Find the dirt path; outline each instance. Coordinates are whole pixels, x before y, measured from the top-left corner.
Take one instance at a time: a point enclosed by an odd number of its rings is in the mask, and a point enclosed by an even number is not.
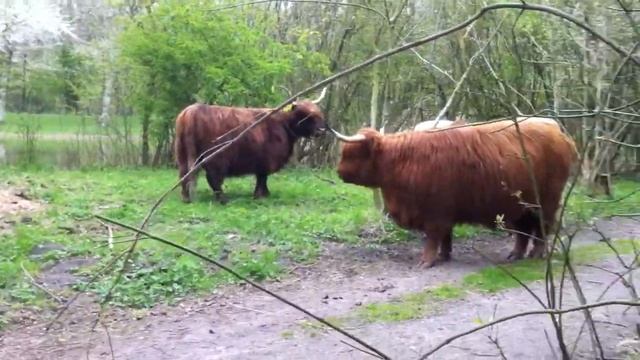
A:
[[[158,306],[144,316],[134,312],[112,311],[105,319],[117,359],[350,359],[371,358],[341,343],[343,336],[304,325],[305,315],[261,293],[243,286],[220,289],[206,299],[185,301],[174,307]],[[418,243],[354,248],[336,244],[328,244],[325,253],[316,265],[294,269],[295,275],[280,283],[270,283],[268,287],[321,316],[340,316],[371,302],[389,300],[403,294],[415,292],[446,282],[459,280],[467,274],[489,264],[473,251],[473,246],[496,259],[504,259],[513,245],[511,239],[483,237],[454,244],[453,261],[428,270],[414,269],[419,251]],[[473,319],[490,317],[497,303],[497,316],[538,308],[529,295],[517,288],[491,296],[472,294],[462,300],[450,301],[434,315],[417,320],[389,323],[359,324],[350,330],[396,359],[414,358],[447,337],[476,325]],[[59,327],[47,334],[43,330],[43,323],[22,327],[0,335],[0,358],[39,359],[84,359],[89,348],[89,359],[111,359],[107,335],[100,325],[92,335],[89,330],[98,308],[86,297],[81,302],[75,305]],[[514,321],[500,326],[500,341],[508,358],[529,359],[549,358],[551,351],[545,339],[545,330],[553,337],[548,319],[542,316]],[[611,352],[623,337],[631,337],[633,325],[640,322],[637,313],[631,311],[623,316],[620,307],[600,310],[597,316],[602,321],[603,341]],[[497,354],[496,347],[488,341],[486,331],[460,340],[436,354],[435,359],[467,359]],[[608,221],[599,221],[598,228],[612,238],[640,238],[640,223],[633,219],[618,218]],[[608,273],[581,267],[587,298],[592,301],[613,277]],[[625,288],[617,284],[610,291],[609,298],[629,299]],[[584,230],[578,237],[581,244],[598,241],[596,234]],[[579,325],[580,314],[567,317],[566,326],[572,331]],[[568,303],[575,302],[575,297],[570,290],[567,294]],[[606,261],[603,266],[616,267],[616,262]],[[588,342],[581,343],[579,349],[588,350]],[[542,292],[540,285],[534,285],[535,291]]]
[[[29,198],[24,191],[10,187],[4,183],[0,183],[0,233],[9,229],[15,224],[16,215],[25,214],[21,221],[30,221],[31,218],[26,214],[38,211],[44,206],[40,203]]]

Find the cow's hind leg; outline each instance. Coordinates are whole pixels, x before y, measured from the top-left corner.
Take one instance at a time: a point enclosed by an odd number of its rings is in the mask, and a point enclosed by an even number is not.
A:
[[[439,225],[429,225],[424,229],[423,246],[423,250],[420,261],[419,266],[423,268],[429,268],[435,265],[438,258],[438,250],[443,242],[447,242],[444,239],[450,232],[451,227]],[[444,245],[445,250],[450,245]]]
[[[523,258],[526,252],[529,243],[529,239],[534,232],[535,227],[538,220],[536,216],[532,214],[525,214],[513,224],[516,231],[515,235],[516,239],[514,247],[510,254],[508,256],[507,260],[519,260]]]
[[[535,237],[533,240],[533,246],[528,255],[529,258],[544,258],[547,253],[547,245],[546,238],[552,229],[554,224],[548,221],[544,223],[544,227],[545,231],[544,236],[540,230],[540,226],[539,222],[534,228]]]
[[[253,196],[255,200],[256,199],[264,197],[269,197],[270,193],[267,186],[267,181],[268,175],[264,174],[256,174],[256,184]]]
[[[189,203],[195,200],[195,196],[197,176],[197,172],[194,172],[183,180],[181,183],[181,196],[184,203]],[[190,168],[188,164],[181,161],[178,166],[179,168],[179,178],[182,179],[188,172]]]
[[[223,180],[224,180],[222,176],[218,175],[212,171],[207,170],[206,175],[207,181],[213,192],[216,200],[225,205],[228,201],[228,199],[223,192],[222,188]]]
[[[192,181],[190,181],[191,176],[181,181],[181,193],[182,201],[186,203],[191,203],[191,198],[190,189]],[[188,172],[188,167],[186,163],[178,162],[179,172],[179,178],[182,179]]]

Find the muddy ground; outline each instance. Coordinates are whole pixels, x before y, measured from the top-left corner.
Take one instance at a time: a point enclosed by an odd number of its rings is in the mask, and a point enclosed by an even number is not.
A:
[[[0,232],[7,231],[15,224],[15,219],[16,215],[23,215],[19,221],[27,222],[31,220],[29,216],[30,213],[40,210],[43,206],[41,203],[29,198],[25,191],[15,188],[10,188],[4,184],[0,183]]]
[[[51,315],[37,318],[34,323],[12,328],[0,335],[0,359],[111,359],[162,359],[362,359],[371,357],[344,344],[347,339],[335,332],[313,326],[303,314],[252,288],[245,286],[229,286],[216,291],[206,298],[185,300],[175,306],[160,305],[146,312],[110,310],[94,333],[90,331],[99,309],[89,296],[83,296],[48,334],[43,330]],[[446,282],[457,281],[467,274],[490,264],[472,249],[476,247],[495,261],[503,261],[513,245],[510,238],[486,235],[454,244],[452,261],[426,270],[415,268],[420,249],[418,243],[356,247],[327,243],[321,258],[313,265],[295,268],[285,280],[265,284],[271,289],[320,316],[340,317],[372,302],[385,301]],[[390,323],[346,323],[347,329],[395,359],[414,359],[448,337],[478,325],[478,319],[488,320],[495,313],[496,317],[540,308],[524,290],[514,289],[491,295],[472,293],[462,299],[444,302],[422,319]],[[557,350],[547,343],[556,343],[548,316],[538,315],[501,324],[497,328],[499,345],[507,359],[552,359]],[[634,340],[635,327],[640,321],[639,313],[617,306],[595,311],[601,341],[610,357],[620,358],[640,348]],[[490,330],[485,330],[453,342],[433,355],[433,359],[501,358],[499,350],[489,339]],[[640,238],[640,219],[615,218],[598,221],[598,229],[611,238]],[[588,301],[594,301],[615,277],[601,270],[581,266],[578,271]],[[571,344],[583,318],[579,312],[565,318],[567,342]],[[630,299],[628,290],[617,282],[603,299]],[[583,336],[577,346],[577,358],[594,358],[588,338]],[[600,239],[595,232],[584,230],[576,237],[579,243],[593,243]],[[611,269],[621,268],[614,257],[598,265]],[[575,294],[569,286],[566,292],[566,304],[576,304]],[[544,295],[543,283],[534,283],[531,288]]]

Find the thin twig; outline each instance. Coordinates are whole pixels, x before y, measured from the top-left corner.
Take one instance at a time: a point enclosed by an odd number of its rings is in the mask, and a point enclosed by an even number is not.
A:
[[[563,314],[606,306],[619,305],[634,307],[640,306],[640,302],[621,300],[613,300],[608,301],[592,303],[565,309],[553,309],[535,310],[513,314],[487,323],[457,334],[448,338],[430,350],[419,358],[422,360],[427,358],[443,347],[455,340],[494,325],[521,317],[535,315],[547,314],[552,315],[558,315]]]
[[[58,296],[54,294],[43,285],[39,284],[27,270],[24,266],[22,261],[21,263],[20,261],[20,267],[21,267],[23,271],[25,276],[29,279],[31,284],[44,292],[59,303],[61,304],[64,303],[64,299],[63,299]]]
[[[113,266],[115,263],[117,261],[127,253],[127,250],[124,250],[113,258],[106,264],[102,268],[98,269],[90,279],[85,283],[83,288],[86,289],[93,283],[94,283],[101,274],[106,270]],[[45,326],[45,331],[49,331],[52,326],[68,309],[79,297],[83,292],[79,291],[59,310],[53,320],[52,319],[46,327]]]
[[[98,215],[96,215],[97,218],[135,232],[157,241],[175,248],[183,252],[190,254],[216,266],[257,289],[298,310],[347,337],[357,342],[363,346],[379,355],[384,359],[391,359],[386,354],[353,335],[349,333],[337,326],[332,324],[323,318],[314,314],[300,306],[273,292],[245,277],[223,264],[211,258],[201,254],[193,250],[142,230],[115,220]]]
[[[586,203],[612,203],[619,202],[632,196],[640,192],[640,189],[635,189],[637,190],[632,191],[627,194],[616,199],[608,200],[590,200],[584,202]]]
[[[379,359],[381,358],[380,355],[376,354],[351,344],[344,340],[340,340],[342,343],[354,349],[363,353]]]
[[[388,21],[388,17],[378,10],[361,4],[353,3],[335,2],[331,1],[315,0],[285,0],[286,2],[299,3],[310,3],[332,5],[347,6],[354,7],[370,11],[375,13],[384,19]],[[207,10],[211,12],[216,12],[224,10],[242,7],[244,6],[255,5],[266,3],[270,3],[276,1],[283,1],[281,0],[257,0],[248,2],[219,7]]]
[[[483,46],[474,53],[470,59],[467,68],[463,74],[460,78],[445,105],[438,114],[435,119],[434,128],[436,127],[439,121],[449,109],[456,95],[462,86],[468,75],[470,71],[473,67],[477,58],[482,54],[491,42],[500,29],[505,18],[502,18],[500,22],[489,37]]]
[[[528,286],[521,280],[517,278],[514,274],[505,267],[497,263],[485,254],[479,250],[474,246],[471,248],[482,257],[496,267],[502,271],[515,281],[529,293],[544,309],[548,308],[539,296]]]
[[[599,136],[595,138],[597,139],[595,140],[599,140],[608,142],[612,143],[626,147],[635,148],[640,148],[640,144],[631,144],[615,140],[607,137]]]
[[[102,321],[100,322],[107,336],[108,343],[112,360],[115,360],[115,355],[112,342],[111,336],[108,327]]]

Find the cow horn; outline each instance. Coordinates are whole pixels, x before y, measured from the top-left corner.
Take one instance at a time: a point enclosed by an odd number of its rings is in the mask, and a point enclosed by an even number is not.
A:
[[[320,95],[316,100],[312,100],[313,103],[316,104],[320,102],[324,97],[326,94],[327,87],[324,87]]]
[[[331,132],[340,140],[344,142],[359,142],[364,140],[367,138],[362,134],[358,134],[350,136],[347,136],[342,134],[330,127],[328,127]]]

